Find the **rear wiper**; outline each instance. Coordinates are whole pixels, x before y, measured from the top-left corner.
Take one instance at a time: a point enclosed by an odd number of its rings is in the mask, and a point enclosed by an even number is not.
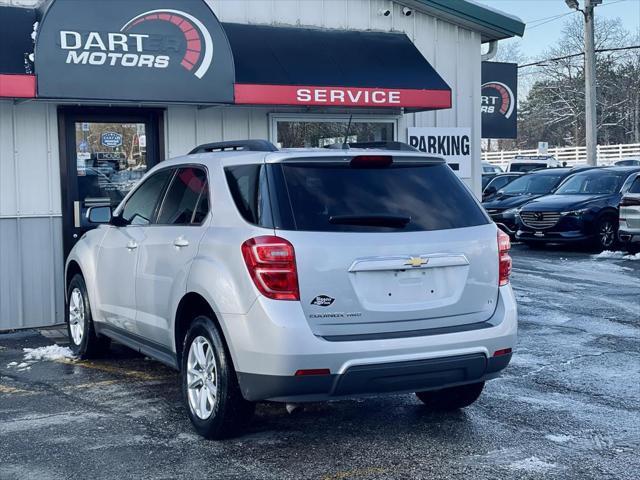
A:
[[[346,225],[373,226],[400,228],[404,228],[411,220],[411,218],[406,216],[384,215],[337,215],[329,217],[329,223],[333,224]]]

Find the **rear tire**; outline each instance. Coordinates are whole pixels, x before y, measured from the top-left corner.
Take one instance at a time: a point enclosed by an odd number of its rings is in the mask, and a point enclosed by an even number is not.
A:
[[[484,382],[477,383],[447,388],[439,390],[420,392],[416,392],[416,396],[430,409],[436,411],[451,411],[467,407],[474,403],[480,396],[484,387]]]
[[[255,404],[244,399],[241,393],[236,374],[230,357],[217,327],[211,319],[201,314],[193,320],[184,341],[181,365],[181,380],[184,399],[190,420],[198,433],[208,439],[221,439],[229,437],[237,433],[251,421],[255,408]]]
[[[84,279],[81,274],[76,274],[69,283],[67,290],[67,300],[65,308],[65,316],[70,346],[71,349],[75,355],[82,359],[93,358],[104,355],[108,351],[110,344],[110,339],[99,335],[95,332],[95,328],[92,317],[89,299]]]

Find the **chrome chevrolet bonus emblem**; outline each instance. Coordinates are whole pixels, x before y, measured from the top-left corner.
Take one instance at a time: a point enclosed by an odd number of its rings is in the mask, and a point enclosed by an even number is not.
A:
[[[407,265],[413,267],[419,267],[424,265],[428,263],[428,259],[423,258],[419,257],[412,257],[404,263]]]

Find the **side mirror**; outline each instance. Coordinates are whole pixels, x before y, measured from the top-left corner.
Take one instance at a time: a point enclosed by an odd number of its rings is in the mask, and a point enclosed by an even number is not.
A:
[[[497,193],[497,189],[493,186],[490,186],[484,189],[483,195],[489,197],[487,196],[492,196],[496,194]]]
[[[91,223],[96,224],[104,224],[109,223],[112,217],[112,211],[110,206],[94,206],[88,208],[86,215],[87,220]]]

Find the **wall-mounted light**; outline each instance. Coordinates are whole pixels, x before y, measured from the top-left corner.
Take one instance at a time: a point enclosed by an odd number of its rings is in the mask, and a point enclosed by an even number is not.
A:
[[[402,10],[402,14],[407,17],[412,15],[413,14],[413,10],[407,7],[404,7]]]
[[[378,10],[378,15],[387,17],[391,15],[391,11],[392,10],[383,8]]]

